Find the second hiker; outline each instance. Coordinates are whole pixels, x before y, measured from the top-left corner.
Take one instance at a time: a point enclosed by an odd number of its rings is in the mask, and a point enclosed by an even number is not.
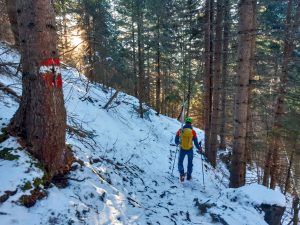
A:
[[[185,178],[185,175],[183,163],[185,157],[187,154],[188,159],[187,172],[187,180],[191,180],[192,178],[191,173],[192,175],[193,163],[193,142],[200,154],[201,152],[201,146],[199,145],[196,133],[193,129],[191,123],[192,125],[192,118],[188,117],[185,120],[185,125],[184,125],[181,130],[180,128],[176,134],[175,140],[175,144],[178,146],[180,143],[180,149],[178,163],[178,168],[180,175],[180,181],[183,182]]]

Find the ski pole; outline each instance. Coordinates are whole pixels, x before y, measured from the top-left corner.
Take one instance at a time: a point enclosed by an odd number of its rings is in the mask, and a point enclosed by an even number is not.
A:
[[[173,163],[172,172],[171,173],[173,177],[173,173],[175,165],[176,157],[178,149],[178,146],[176,146],[175,156],[174,159]]]
[[[203,160],[203,151],[201,145],[202,147],[202,143],[203,142],[199,141],[200,149],[200,153],[202,168],[202,177],[203,179],[202,180],[204,188],[205,189],[204,173]]]
[[[205,184],[204,177],[204,173],[203,160],[202,153],[201,156],[202,168],[202,172],[203,184],[205,190]]]

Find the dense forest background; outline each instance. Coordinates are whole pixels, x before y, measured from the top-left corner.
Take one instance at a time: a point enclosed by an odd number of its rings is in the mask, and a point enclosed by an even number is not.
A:
[[[158,114],[162,114],[175,118],[180,116],[183,102],[187,100],[186,115],[194,118],[194,125],[205,129],[205,111],[209,104],[214,104],[209,107],[215,119],[211,119],[216,131],[207,130],[220,136],[220,145],[217,149],[232,148],[234,140],[235,106],[237,95],[237,75],[239,60],[238,54],[239,42],[239,2],[235,0],[201,1],[191,0],[142,0],[138,1],[132,0],[56,0],[52,2],[55,8],[58,33],[60,58],[67,65],[73,66],[88,77],[91,82],[97,82],[138,97],[141,102],[139,110],[141,117],[146,117],[148,107],[154,107]],[[300,29],[299,24],[300,2],[291,0],[280,1],[272,0],[260,0],[252,9],[252,13],[246,11],[245,18],[251,16],[253,21],[252,29],[248,30],[253,42],[251,46],[251,74],[249,78],[249,90],[246,157],[248,167],[257,172],[257,182],[273,187],[267,181],[270,175],[284,192],[289,191],[297,195],[300,188],[300,144],[299,140],[300,120]],[[0,7],[0,39],[13,43],[14,26],[10,25],[5,0],[0,0]],[[207,99],[217,95],[218,101],[208,103]],[[214,165],[213,155],[209,157]]]

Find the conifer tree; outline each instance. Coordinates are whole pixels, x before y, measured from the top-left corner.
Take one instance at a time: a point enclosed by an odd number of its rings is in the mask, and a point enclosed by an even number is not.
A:
[[[9,127],[10,132],[23,138],[26,144],[26,148],[43,163],[48,172],[50,177],[68,171],[72,162],[73,157],[71,152],[65,143],[66,121],[66,112],[64,104],[61,74],[58,69],[59,63],[57,48],[57,39],[55,23],[55,16],[53,8],[49,1],[37,0],[38,1],[28,0],[17,0],[14,7],[17,11],[17,18],[10,19],[18,21],[18,37],[22,59],[22,100],[18,109],[11,121]]]
[[[236,91],[235,107],[234,116],[234,132],[233,149],[231,165],[230,172],[230,182],[229,187],[236,188],[245,185],[246,167],[246,155],[245,151],[247,130],[247,114],[248,110],[249,88],[249,79],[251,75],[251,65],[252,47],[254,47],[252,44],[251,37],[254,26],[253,14],[255,13],[255,8],[256,0],[241,0],[239,4],[239,30],[238,61]]]

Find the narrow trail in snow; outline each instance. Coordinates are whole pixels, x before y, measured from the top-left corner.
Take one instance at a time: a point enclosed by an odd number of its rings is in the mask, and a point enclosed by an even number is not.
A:
[[[178,178],[175,174],[179,173],[174,168],[174,175],[172,176],[169,171],[162,175],[155,175],[149,179],[148,174],[145,174],[141,168],[132,165],[128,166],[126,170],[119,171],[118,175],[122,176],[124,182],[122,186],[131,191],[128,192],[128,200],[132,207],[141,207],[145,209],[146,220],[151,224],[157,223],[158,224],[197,224],[197,220],[193,221],[192,213],[188,211],[194,207],[193,204],[194,196],[198,194],[198,193],[206,198],[209,197],[199,179],[195,178],[191,181],[185,181],[184,183],[180,183]],[[171,155],[169,158],[169,165],[172,167],[175,151],[170,150]],[[129,187],[138,187],[136,190]]]

